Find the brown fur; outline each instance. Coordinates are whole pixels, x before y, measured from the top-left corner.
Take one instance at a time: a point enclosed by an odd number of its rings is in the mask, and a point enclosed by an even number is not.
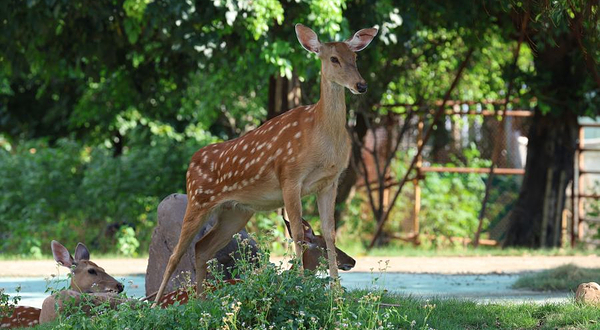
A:
[[[277,209],[284,206],[290,218],[290,225],[297,256],[302,256],[302,249],[299,242],[303,241],[301,198],[316,192],[323,236],[326,242],[330,274],[333,278],[337,278],[334,223],[333,214],[338,178],[347,165],[350,154],[350,140],[345,127],[346,114],[344,86],[356,94],[366,92],[366,84],[357,69],[355,52],[364,49],[377,33],[377,29],[366,29],[358,31],[351,39],[341,43],[320,43],[315,32],[299,24],[295,27],[298,38],[304,48],[317,54],[321,60],[321,98],[315,105],[298,107],[268,121],[257,129],[239,138],[221,143],[210,145],[197,151],[192,158],[187,174],[187,187],[188,203],[179,241],[168,263],[157,297],[159,301],[170,278],[185,251],[204,222],[210,217],[217,217],[217,225],[195,245],[197,292],[202,292],[202,284],[206,276],[207,263],[217,251],[229,242],[233,234],[241,230],[256,211]]]

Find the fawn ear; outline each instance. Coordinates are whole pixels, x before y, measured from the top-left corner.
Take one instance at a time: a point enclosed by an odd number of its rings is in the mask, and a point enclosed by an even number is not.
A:
[[[310,224],[306,220],[302,219],[304,231],[304,236],[306,241],[311,242],[314,240],[315,236],[314,232]]]
[[[85,245],[83,243],[79,242],[76,248],[75,255],[75,261],[85,260],[89,260],[90,259],[90,255],[89,251]]]
[[[307,50],[314,53],[318,54],[321,44],[316,33],[309,28],[301,24],[296,24],[295,29],[297,37],[301,45]]]
[[[66,248],[58,242],[54,240],[51,243],[51,247],[52,251],[55,261],[62,265],[63,266],[69,268],[74,264],[74,260]]]
[[[373,39],[378,33],[378,28],[368,28],[366,29],[362,29],[355,33],[352,38],[345,41],[345,42],[349,47],[352,51],[357,52],[362,50],[368,46]]]

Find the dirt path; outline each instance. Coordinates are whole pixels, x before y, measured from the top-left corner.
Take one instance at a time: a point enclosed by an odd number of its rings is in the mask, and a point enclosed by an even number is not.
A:
[[[540,270],[552,268],[569,263],[582,267],[595,268],[600,268],[600,256],[562,256],[558,257],[536,256],[493,256],[491,257],[365,257],[357,258],[357,263],[352,272],[376,272],[381,268],[385,268],[385,261],[389,261],[386,272],[422,273],[453,274],[487,274],[494,273],[498,274]],[[58,273],[65,274],[66,268],[56,266],[54,260],[27,260],[23,261],[11,260],[9,261],[0,261],[0,277],[40,277]],[[146,274],[147,259],[136,258],[138,259],[98,259],[94,260],[110,274],[116,275]],[[279,263],[283,258],[272,258],[272,262]]]

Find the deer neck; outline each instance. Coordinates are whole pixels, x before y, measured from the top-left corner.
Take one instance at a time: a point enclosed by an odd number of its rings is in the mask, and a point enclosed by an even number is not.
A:
[[[316,107],[316,123],[319,127],[320,132],[328,133],[335,137],[345,136],[346,130],[346,115],[345,92],[344,87],[338,84],[328,80],[322,74],[320,87],[321,91],[321,95]]]

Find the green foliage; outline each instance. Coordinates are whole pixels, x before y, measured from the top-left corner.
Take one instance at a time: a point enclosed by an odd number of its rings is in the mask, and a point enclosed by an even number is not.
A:
[[[347,328],[362,329],[408,327],[410,323],[405,316],[401,316],[397,311],[381,308],[382,291],[373,291],[350,294],[330,285],[328,277],[315,276],[315,273],[309,271],[301,272],[299,266],[289,270],[284,270],[287,266],[270,264],[268,254],[260,254],[257,266],[242,258],[237,264],[238,268],[235,272],[240,276],[242,283],[235,285],[224,284],[216,267],[211,267],[211,271],[216,277],[207,281],[214,289],[205,291],[205,299],[193,299],[183,306],[176,304],[165,309],[151,308],[148,303],[135,302],[119,304],[116,310],[108,310],[106,305],[97,306],[85,303],[75,306],[53,323],[39,327],[41,328],[66,329],[102,329],[111,328],[148,329],[169,329],[173,328],[190,329],[323,329]],[[89,314],[95,315],[92,319]]]
[[[111,151],[104,146],[89,147],[69,139],[60,139],[53,148],[43,141],[33,141],[10,153],[0,149],[0,184],[0,231],[3,236],[0,248],[4,253],[15,253],[34,256],[49,252],[49,241],[57,239],[67,246],[75,246],[78,241],[84,242],[97,252],[118,252],[127,255],[135,254],[140,244],[145,250],[156,222],[156,207],[162,198],[185,187],[186,161],[195,150],[208,142],[198,142],[188,137],[183,143],[160,135],[145,137],[140,135],[144,130],[135,129],[131,136],[136,138],[120,157],[113,157]]]
[[[538,291],[566,291],[575,292],[579,284],[590,282],[600,282],[600,269],[580,268],[573,264],[568,264],[555,268],[521,276],[514,284],[512,288],[521,289],[526,289]]]
[[[16,288],[17,294],[11,298],[8,294],[4,293],[5,288],[0,288],[0,320],[5,317],[8,317],[12,315],[14,309],[18,304],[21,298],[18,293],[22,290],[20,286]]]
[[[130,227],[126,226],[127,227],[121,227],[118,232],[116,236],[117,242],[117,249],[122,255],[131,257],[137,255],[137,250],[140,245],[139,241],[136,238],[134,229]]]

